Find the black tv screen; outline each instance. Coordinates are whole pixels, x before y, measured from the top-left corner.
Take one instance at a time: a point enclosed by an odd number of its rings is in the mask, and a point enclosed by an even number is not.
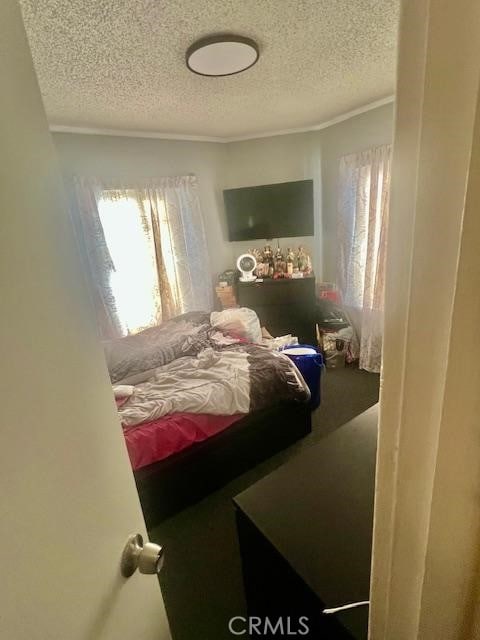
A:
[[[228,225],[229,241],[235,241],[257,239],[266,239],[301,236],[310,236],[314,234],[313,209],[313,180],[298,181],[224,190],[223,193]]]

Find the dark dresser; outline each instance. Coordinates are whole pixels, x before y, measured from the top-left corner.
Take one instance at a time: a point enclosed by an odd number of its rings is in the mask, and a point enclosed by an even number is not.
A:
[[[238,282],[237,297],[239,306],[252,308],[259,317],[261,323],[273,336],[281,336],[289,333],[298,337],[300,343],[316,345],[315,315],[316,297],[314,275],[300,279],[266,279],[249,283]]]
[[[285,464],[234,498],[248,614],[256,619],[275,621],[282,619],[284,627],[289,624],[299,637],[315,640],[367,640],[368,607],[355,608],[328,616],[322,614],[323,609],[369,599],[378,412],[376,405],[323,439],[318,444],[305,448]],[[308,634],[298,632],[305,629],[299,621],[308,618]],[[265,638],[274,638],[276,634],[266,633]]]

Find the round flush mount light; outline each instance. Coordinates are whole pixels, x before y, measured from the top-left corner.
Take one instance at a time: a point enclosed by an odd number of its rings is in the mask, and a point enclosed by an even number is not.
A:
[[[200,75],[218,77],[237,74],[253,66],[259,58],[259,51],[257,43],[250,38],[234,35],[217,35],[203,38],[190,46],[186,54],[186,65],[193,72]]]

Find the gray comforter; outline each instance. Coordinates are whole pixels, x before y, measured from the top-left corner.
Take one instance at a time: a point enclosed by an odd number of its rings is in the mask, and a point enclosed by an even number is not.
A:
[[[158,327],[124,339],[126,345],[120,343],[121,348],[119,354],[113,347],[107,356],[112,382],[133,382],[132,377],[137,376],[138,381],[130,398],[119,410],[123,426],[129,426],[153,420],[173,412],[205,413],[215,415],[230,415],[255,411],[286,401],[307,402],[310,396],[308,388],[299,372],[287,356],[269,350],[262,346],[242,343],[223,335],[209,325],[209,314],[187,314]]]

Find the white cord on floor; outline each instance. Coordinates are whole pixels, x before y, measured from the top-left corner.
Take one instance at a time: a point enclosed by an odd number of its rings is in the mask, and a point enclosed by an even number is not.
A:
[[[341,611],[359,607],[363,606],[367,606],[369,605],[369,601],[360,601],[358,602],[352,603],[337,607],[324,609],[322,613],[327,615],[336,613]]]

